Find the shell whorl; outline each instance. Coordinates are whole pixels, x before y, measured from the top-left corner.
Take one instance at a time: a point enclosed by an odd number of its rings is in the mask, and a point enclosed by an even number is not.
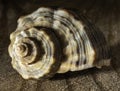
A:
[[[47,34],[47,32],[44,32],[49,30],[43,29],[43,28],[38,31],[36,28],[29,28],[31,29],[19,31],[12,34],[11,35],[11,40],[13,40],[10,46],[9,47],[10,56],[12,57],[12,64],[15,69],[25,78],[27,79],[29,78],[33,78],[33,77],[37,79],[37,78],[41,77],[45,74],[49,73],[50,70],[55,71],[55,69],[51,68],[53,64],[56,68],[57,66],[56,71],[58,68],[60,63],[60,59],[59,54],[60,53],[59,48],[56,53],[55,49],[60,46],[58,44],[57,40],[52,38],[54,35],[54,38],[55,38],[55,35],[51,33],[52,35],[52,37]],[[56,63],[57,61],[57,65]]]
[[[68,71],[74,71],[86,69],[92,67],[94,67],[95,60],[105,60],[109,58],[108,51],[106,46],[106,42],[104,37],[101,33],[99,34],[95,29],[91,28],[91,27],[87,21],[83,18],[77,18],[75,17],[76,15],[70,12],[63,9],[57,9],[43,8],[39,8],[38,10],[26,16],[22,17],[18,20],[18,25],[16,31],[14,32],[10,35],[11,43],[9,47],[9,53],[12,58],[12,64],[15,70],[16,69],[22,76],[22,77],[26,79],[33,78],[37,79],[43,77],[49,77],[55,74],[56,73],[64,73]]]

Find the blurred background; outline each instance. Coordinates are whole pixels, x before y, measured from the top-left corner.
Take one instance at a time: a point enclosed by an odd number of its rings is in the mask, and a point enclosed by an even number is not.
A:
[[[120,0],[0,0],[0,91],[120,91]],[[92,21],[104,34],[111,48],[111,55],[112,53],[111,60],[111,66],[107,67],[103,67],[102,69],[93,68],[82,71],[74,72],[69,72],[65,74],[57,74],[52,78],[48,80],[40,81],[42,80],[25,80],[12,68],[11,63],[11,58],[9,57],[8,50],[8,46],[10,42],[9,37],[10,33],[14,31],[16,31],[15,30],[17,26],[17,19],[21,16],[31,13],[37,9],[42,6],[53,7],[57,7],[72,8],[78,10],[77,12],[81,13],[88,17],[90,21]]]

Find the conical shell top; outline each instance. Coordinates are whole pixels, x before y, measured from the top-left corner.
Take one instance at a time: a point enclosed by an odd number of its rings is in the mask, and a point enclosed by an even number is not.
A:
[[[90,23],[87,19],[80,15],[79,16],[71,11],[70,10],[45,8],[41,7],[43,8],[40,8],[36,11],[26,16],[22,17],[18,20],[18,25],[16,31],[11,34],[10,37],[11,43],[9,46],[9,53],[12,59],[12,65],[15,70],[17,70],[22,77],[26,79],[33,78],[37,79],[42,78],[50,77],[54,75],[56,73],[64,73],[70,71],[76,71],[85,69],[90,68],[95,66],[100,67],[108,63],[110,58],[109,53],[108,47],[104,36],[99,30],[95,28],[93,24]]]

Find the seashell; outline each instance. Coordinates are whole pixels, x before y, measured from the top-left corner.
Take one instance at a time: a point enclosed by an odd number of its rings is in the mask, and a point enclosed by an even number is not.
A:
[[[33,78],[35,79],[51,77],[52,76],[56,73],[64,73],[70,71],[77,71],[93,67],[97,67],[99,68],[110,63],[109,48],[107,44],[104,36],[100,30],[98,29],[92,24],[83,16],[79,14],[79,15],[73,12],[73,11],[62,9],[56,9],[41,7],[36,11],[26,16],[19,18],[18,23],[17,29],[10,36],[11,43],[9,46],[9,53],[12,59],[12,65],[15,70],[25,79]]]

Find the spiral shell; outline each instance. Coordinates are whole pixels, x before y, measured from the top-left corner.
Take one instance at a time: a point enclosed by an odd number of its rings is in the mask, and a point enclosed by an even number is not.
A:
[[[50,77],[54,75],[56,73],[64,73],[70,71],[76,71],[85,69],[93,67],[100,67],[104,65],[108,65],[110,57],[108,51],[108,47],[105,38],[101,32],[97,29],[85,18],[81,15],[78,15],[73,12],[69,10],[61,9],[54,9],[41,7],[36,11],[26,16],[19,18],[18,23],[18,25],[16,31],[11,34],[10,37],[11,43],[9,46],[9,53],[12,59],[12,65],[15,70],[17,70],[22,77],[26,79],[33,78],[37,79],[45,77]]]

